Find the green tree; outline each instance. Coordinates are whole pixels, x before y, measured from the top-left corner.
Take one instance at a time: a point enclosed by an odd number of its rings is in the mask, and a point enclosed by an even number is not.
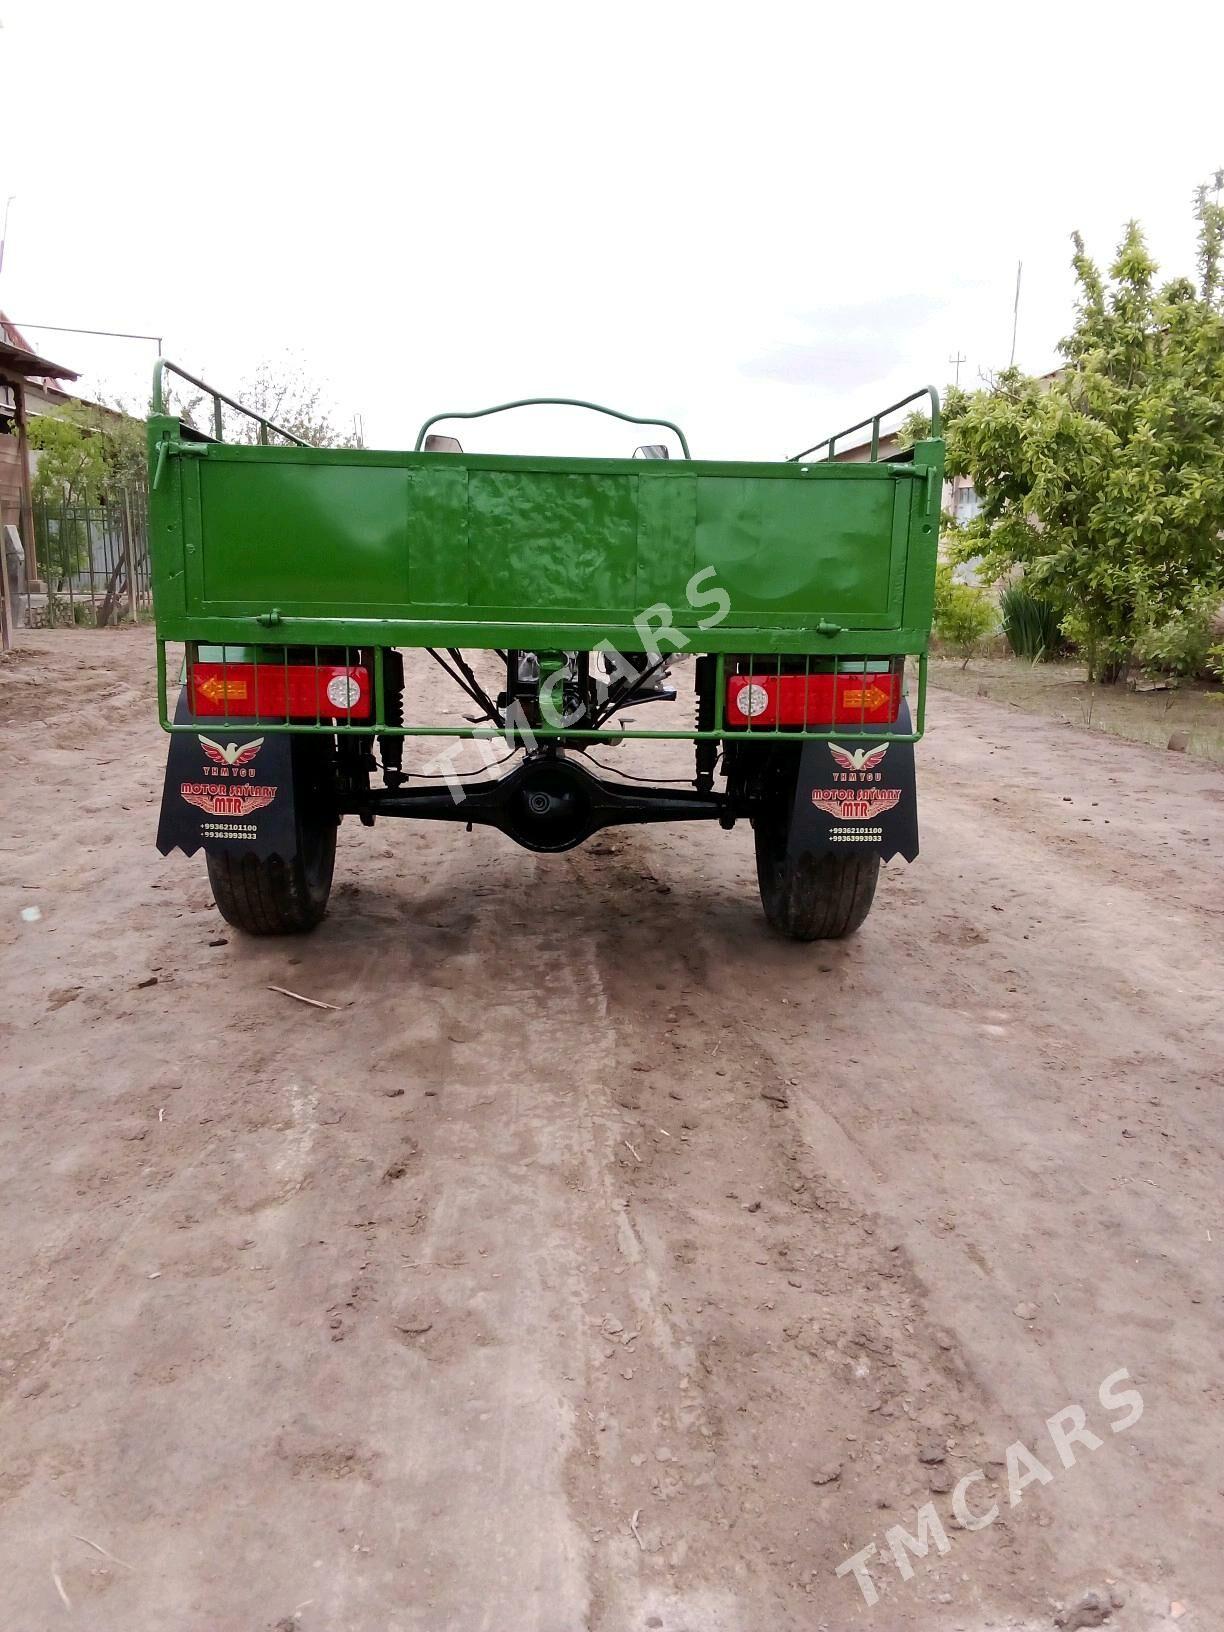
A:
[[[29,426],[29,443],[39,454],[34,486],[35,496],[61,498],[69,502],[96,501],[121,487],[141,484],[146,476],[145,420],[119,405],[73,401],[51,414],[32,417]]]
[[[941,404],[942,426],[945,436],[952,424],[962,417],[971,399],[972,393],[957,384],[947,384],[944,389]],[[898,449],[903,450],[930,435],[931,417],[919,410],[906,415],[898,429]]]
[[[933,621],[935,633],[942,642],[961,656],[963,669],[983,640],[996,631],[998,624],[997,611],[986,592],[977,586],[955,581],[951,562],[942,561],[937,564]]]
[[[322,387],[309,379],[302,365],[289,356],[278,363],[264,361],[242,383],[235,396],[243,405],[311,445],[321,447],[352,447],[361,445],[357,430],[342,431],[338,428],[326,403]],[[259,429],[257,423],[240,415],[227,415],[227,436],[240,442],[253,443],[258,441]]]
[[[31,418],[28,439],[38,456],[32,496],[57,508],[50,523],[36,512],[36,524],[40,526],[39,559],[49,564],[54,563],[59,580],[83,569],[89,558],[89,533],[85,507],[115,496],[120,490],[143,485],[146,469],[145,422],[121,409],[74,400],[54,413]],[[54,525],[53,537],[48,535],[47,526]]]
[[[1214,198],[1203,188],[1197,193],[1198,284],[1183,277],[1161,284],[1137,223],[1130,222],[1106,278],[1075,233],[1073,263],[1079,290],[1075,329],[1060,346],[1069,366],[1051,382],[1039,382],[1010,369],[970,399],[949,425],[948,469],[972,477],[983,509],[955,547],[959,558],[982,557],[981,573],[996,579],[1020,567],[1030,585],[1063,608],[1065,631],[1083,647],[1095,678],[1122,678],[1141,632],[1176,619],[1224,586],[1224,323],[1222,175],[1217,174]]]

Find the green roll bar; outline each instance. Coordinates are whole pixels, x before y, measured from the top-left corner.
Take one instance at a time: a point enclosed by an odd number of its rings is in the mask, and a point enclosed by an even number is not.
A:
[[[824,457],[831,461],[834,457],[837,443],[845,437],[869,426],[872,431],[870,461],[877,462],[879,453],[880,423],[883,418],[924,397],[929,397],[931,408],[931,426],[929,434],[933,439],[941,435],[941,415],[939,394],[933,386],[925,386],[877,413],[825,439],[795,455],[789,457],[788,462],[797,462],[824,448],[828,450]]]
[[[475,419],[519,408],[542,405],[575,407],[601,413],[629,423],[664,428],[675,434],[682,448],[685,459],[692,458],[686,437],[678,425],[667,419],[634,416],[586,400],[555,397],[525,398],[474,411],[439,413],[426,420],[417,435],[414,451],[421,451],[427,433],[434,424],[451,419]]]

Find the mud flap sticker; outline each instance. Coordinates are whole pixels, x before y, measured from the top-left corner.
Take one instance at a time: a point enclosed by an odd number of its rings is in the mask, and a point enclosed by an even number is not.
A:
[[[885,861],[898,854],[912,862],[918,853],[914,743],[894,741],[874,742],[861,736],[840,742],[808,741],[803,747],[791,824],[790,847],[793,852],[817,855],[855,850],[878,850]],[[908,706],[903,700],[895,729],[904,732],[911,730]]]
[[[156,847],[164,855],[177,848],[190,856],[202,847],[213,853],[248,852],[262,859],[293,854],[297,846],[292,767],[292,737],[282,733],[269,734],[224,720],[193,733],[177,732],[171,735]],[[175,710],[175,725],[193,723],[184,689]]]

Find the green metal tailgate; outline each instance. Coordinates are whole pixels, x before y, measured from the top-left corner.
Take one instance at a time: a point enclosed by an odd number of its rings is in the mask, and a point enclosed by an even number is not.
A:
[[[151,507],[158,630],[162,638],[221,641],[336,641],[350,644],[580,646],[608,638],[634,650],[633,619],[648,606],[666,604],[697,650],[924,651],[930,620],[942,443],[919,443],[912,463],[736,463],[603,460],[251,446],[182,439],[177,420],[151,421],[156,473]],[[730,613],[705,632],[715,587],[730,597]]]

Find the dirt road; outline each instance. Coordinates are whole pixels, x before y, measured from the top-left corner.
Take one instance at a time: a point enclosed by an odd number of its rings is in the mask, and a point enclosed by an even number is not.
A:
[[[249,942],[212,909],[201,858],[160,860],[151,844],[165,743],[152,718],[152,643],[147,631],[36,634],[0,673],[0,1240],[0,1632],[350,1632],[772,1632],[1052,1626],[1057,1605],[1096,1588],[1122,1629],[1224,1625],[1221,1325],[1224,1239],[1224,775],[1216,768],[937,692],[920,758],[923,857],[887,868],[868,925],[850,944],[803,948],[770,937],[757,906],[748,831],[640,828],[545,861],[486,831],[345,823],[331,916],[307,941]],[[898,1569],[886,1532],[917,1532],[930,1501],[949,1539]],[[1065,1469],[1045,1419],[1078,1405],[1087,1426]],[[874,1607],[838,1564],[873,1542]],[[342,1007],[312,1010],[267,989],[274,983]],[[1117,1396],[1139,1388],[1139,1421]]]

